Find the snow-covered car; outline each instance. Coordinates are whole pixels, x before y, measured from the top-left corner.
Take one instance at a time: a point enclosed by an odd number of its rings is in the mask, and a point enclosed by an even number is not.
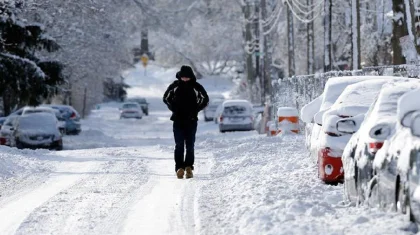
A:
[[[416,186],[419,182],[419,174],[420,166],[419,161],[420,139],[419,135],[420,115],[420,107],[417,102],[420,97],[420,90],[413,90],[405,94],[398,100],[397,117],[397,122],[394,134],[386,140],[383,147],[378,151],[373,162],[373,170],[376,174],[371,181],[369,190],[371,195],[370,201],[380,206],[397,210],[409,216],[411,220],[419,221],[420,203],[418,194],[420,189]]]
[[[375,79],[373,80],[363,81],[347,86],[343,92],[327,112],[323,113],[322,130],[319,134],[319,140],[317,149],[318,157],[318,174],[320,179],[327,183],[336,183],[344,181],[344,171],[341,159],[343,151],[352,135],[351,133],[343,132],[338,131],[336,124],[341,118],[358,117],[366,113],[380,91],[382,86],[391,79]]]
[[[210,103],[209,104],[203,111],[204,116],[204,120],[207,122],[208,121],[213,121],[215,117],[216,111],[219,105],[220,105],[225,101],[222,99],[210,99]]]
[[[349,118],[344,120],[340,120],[337,124],[337,129],[342,132],[349,133],[355,133],[345,148],[343,154],[342,159],[345,175],[345,192],[346,198],[352,202],[360,203],[364,201],[369,183],[373,176],[372,165],[374,159],[377,151],[383,146],[384,141],[390,137],[395,130],[397,119],[397,103],[399,98],[406,93],[420,86],[419,82],[411,83],[406,81],[404,82],[392,82],[384,85],[377,98],[370,108],[365,117],[365,120],[361,123],[359,131],[357,131],[360,121],[353,118]]]
[[[305,123],[305,144],[308,150],[312,149],[311,148],[311,137],[314,127],[314,117],[315,115],[319,110],[321,106],[323,95],[320,95],[302,108],[300,112],[300,119]],[[321,128],[316,128],[315,132],[316,131],[317,131]]]
[[[137,103],[131,102],[133,103],[124,103],[120,109],[120,119],[127,118],[132,118],[141,119],[143,116],[143,112],[140,105]]]
[[[246,131],[253,130],[253,126],[252,105],[249,101],[245,100],[228,100],[223,102],[222,107],[222,113],[219,118],[219,131],[223,133],[227,131]]]
[[[135,98],[131,98],[126,101],[126,102],[130,102],[132,103],[134,102],[139,104],[140,105],[143,112],[147,117],[149,114],[149,104],[146,99],[147,98],[137,97],[133,97]]]
[[[64,121],[60,112],[60,111],[54,109],[50,107],[43,106],[39,106],[37,107],[24,107],[21,115],[27,115],[35,113],[49,113],[55,115],[55,116],[57,119],[57,126],[62,134],[63,133],[65,132],[65,121]]]
[[[73,134],[78,135],[81,131],[81,123],[80,121],[81,117],[77,111],[71,106],[67,105],[51,104],[47,105],[43,105],[41,106],[49,107],[55,110],[58,110],[60,114],[57,118],[60,122],[64,122],[65,134]]]
[[[0,145],[12,146],[11,145],[11,137],[13,132],[12,129],[14,126],[16,121],[19,116],[17,115],[9,115],[6,120],[2,126],[0,130]]]
[[[348,85],[354,84],[362,81],[381,78],[396,78],[392,77],[366,76],[346,76],[342,77],[333,77],[329,79],[326,83],[324,90],[321,96],[316,99],[321,99],[320,104],[315,101],[314,107],[310,107],[311,111],[319,109],[318,110],[313,117],[313,112],[307,112],[307,114],[301,114],[302,120],[313,120],[314,124],[310,131],[311,131],[311,135],[307,138],[310,139],[310,144],[308,144],[312,158],[317,162],[318,154],[318,138],[321,131],[322,121],[323,114],[334,104],[337,99]]]
[[[11,139],[11,145],[20,149],[25,148],[30,148],[32,149],[43,148],[61,150],[63,149],[62,135],[57,127],[57,120],[55,116],[47,113],[31,113],[33,114],[21,115],[17,120],[15,126],[11,129],[13,132]]]

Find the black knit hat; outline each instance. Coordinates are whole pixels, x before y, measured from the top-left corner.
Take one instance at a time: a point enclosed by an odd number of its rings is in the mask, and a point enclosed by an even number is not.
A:
[[[184,66],[181,66],[181,68],[179,72],[177,72],[176,76],[179,80],[182,77],[187,77],[194,81],[196,81],[196,78],[193,71],[191,67],[186,65],[182,65]]]

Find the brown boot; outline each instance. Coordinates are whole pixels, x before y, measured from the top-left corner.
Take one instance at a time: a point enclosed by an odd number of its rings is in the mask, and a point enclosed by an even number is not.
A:
[[[186,178],[188,179],[189,178],[193,178],[193,172],[191,167],[186,167]]]
[[[181,168],[177,170],[176,174],[178,179],[183,179],[184,175],[184,170],[185,169]]]

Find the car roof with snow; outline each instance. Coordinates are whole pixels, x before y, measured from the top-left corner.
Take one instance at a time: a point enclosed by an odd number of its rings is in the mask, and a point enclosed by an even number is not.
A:
[[[409,112],[419,110],[419,104],[418,104],[420,96],[420,89],[415,89],[415,90],[408,92],[399,98],[401,99],[398,100],[397,115],[398,120],[401,120],[404,116],[406,114]]]
[[[225,107],[228,106],[248,106],[252,108],[252,104],[249,101],[245,100],[228,100],[224,101],[222,105]]]
[[[408,82],[403,82],[389,83],[384,85],[378,96],[378,98],[370,116],[368,122],[378,123],[387,122],[396,122],[397,118],[398,99],[408,92],[412,90],[420,88],[420,81],[415,80]]]
[[[364,81],[360,82],[347,86],[343,92],[332,106],[330,110],[336,110],[338,115],[349,116],[353,116],[357,115],[361,113],[366,113],[380,92],[383,85],[389,82],[405,81],[408,79],[404,78],[394,79],[385,78],[383,79],[377,79]]]
[[[322,102],[319,110],[321,111],[330,108],[335,102],[347,86],[353,84],[363,81],[375,79],[391,79],[400,78],[402,77],[386,76],[346,76],[342,77],[333,77],[328,80],[326,84],[324,89]]]

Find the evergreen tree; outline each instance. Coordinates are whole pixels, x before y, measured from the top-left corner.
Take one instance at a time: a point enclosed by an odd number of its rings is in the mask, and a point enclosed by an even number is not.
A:
[[[0,72],[2,75],[0,78],[0,95],[3,99],[3,106],[5,115],[9,114],[13,107],[27,105],[39,105],[43,100],[52,95],[57,93],[59,87],[65,80],[62,73],[63,65],[57,61],[43,61],[37,57],[36,53],[44,51],[49,52],[57,51],[60,47],[54,40],[46,34],[43,26],[38,24],[27,24],[17,19],[14,13],[10,12],[3,4],[0,8],[2,10],[0,20]]]

